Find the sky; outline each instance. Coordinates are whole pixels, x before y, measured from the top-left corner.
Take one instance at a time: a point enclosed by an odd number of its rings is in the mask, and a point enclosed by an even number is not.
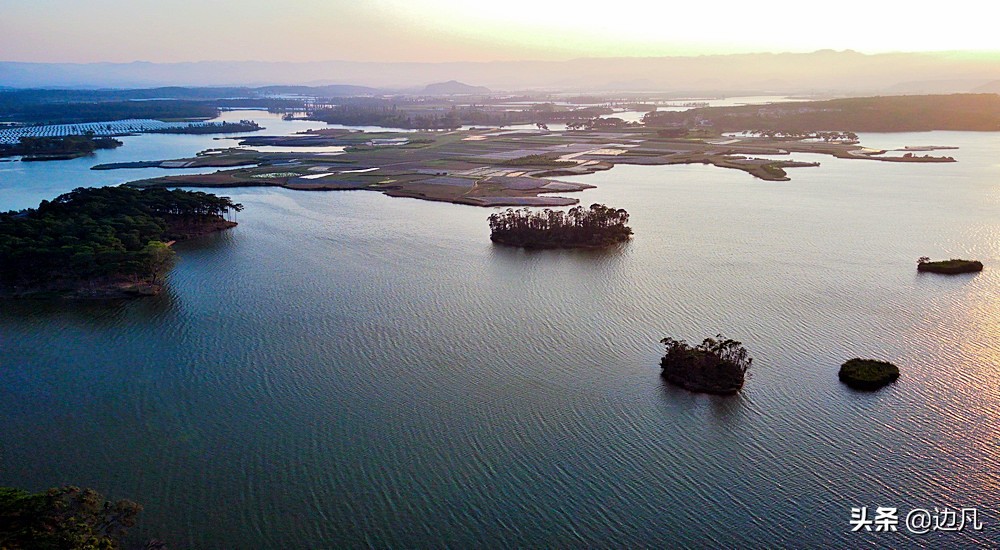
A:
[[[588,57],[699,55],[762,52],[808,52],[822,49],[853,50],[864,53],[944,51],[1000,52],[1000,33],[994,31],[1000,4],[954,0],[931,5],[887,0],[875,2],[741,1],[688,2],[617,0],[613,1],[463,0],[0,0],[0,61],[51,62],[174,62],[220,60],[292,61],[325,61],[329,60],[423,62],[524,60],[559,60]]]

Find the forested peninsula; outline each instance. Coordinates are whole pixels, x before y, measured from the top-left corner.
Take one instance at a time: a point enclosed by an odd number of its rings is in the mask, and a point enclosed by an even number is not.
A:
[[[42,201],[38,208],[0,214],[0,297],[40,296],[85,297],[118,297],[152,295],[160,292],[164,273],[174,264],[175,254],[170,245],[175,241],[191,238],[234,227],[236,223],[225,218],[228,213],[242,210],[243,206],[229,199],[202,192],[161,189],[142,190],[128,187],[105,187],[101,188],[79,188],[49,201]]]

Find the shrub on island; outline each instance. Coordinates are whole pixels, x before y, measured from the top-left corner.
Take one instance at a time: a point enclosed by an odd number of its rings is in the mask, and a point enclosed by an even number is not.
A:
[[[930,261],[930,258],[925,256],[918,259],[917,268],[919,272],[927,272],[943,274],[958,274],[979,272],[983,270],[983,264],[979,261],[971,260],[953,259],[937,261]]]
[[[600,248],[627,241],[633,232],[626,224],[630,215],[623,209],[615,209],[599,204],[592,204],[588,210],[580,206],[575,207],[566,212],[548,209],[533,213],[527,208],[517,210],[509,208],[503,212],[492,214],[489,218],[491,233],[491,240],[500,244],[528,248]]]
[[[890,363],[878,360],[854,358],[846,362],[842,365],[838,374],[840,381],[855,389],[870,391],[876,390],[898,379],[899,375],[898,367]]]
[[[669,383],[696,392],[724,395],[734,394],[742,388],[746,374],[752,363],[747,351],[738,340],[724,339],[720,333],[714,338],[706,338],[700,345],[692,346],[683,340],[677,340],[668,337],[661,340],[667,349],[661,360],[662,375]]]

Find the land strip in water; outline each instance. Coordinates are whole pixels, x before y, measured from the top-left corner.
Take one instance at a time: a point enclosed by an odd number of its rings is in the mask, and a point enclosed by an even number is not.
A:
[[[704,130],[673,131],[632,125],[626,128],[559,131],[485,128],[438,132],[366,132],[341,129],[314,130],[290,136],[253,136],[241,142],[244,147],[280,147],[294,152],[272,152],[241,148],[207,150],[191,158],[94,166],[98,169],[151,167],[168,168],[239,168],[198,175],[167,175],[129,183],[137,187],[227,187],[274,186],[300,190],[376,190],[388,195],[483,206],[560,206],[576,204],[579,200],[553,194],[579,191],[593,186],[557,179],[566,176],[578,176],[612,168],[616,164],[658,165],[703,164],[738,170],[765,181],[790,181],[787,169],[819,166],[819,162],[794,160],[793,153],[828,155],[846,159],[898,162],[954,162],[953,157],[871,150],[850,139],[835,140],[795,137],[726,136]],[[309,148],[343,148],[336,151],[314,152]]]

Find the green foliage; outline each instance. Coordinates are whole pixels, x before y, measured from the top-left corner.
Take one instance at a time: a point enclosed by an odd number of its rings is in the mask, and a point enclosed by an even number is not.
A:
[[[164,243],[159,241],[149,241],[147,245],[140,251],[138,257],[144,271],[149,277],[153,283],[156,283],[159,275],[169,270],[174,264],[176,260],[176,255],[174,251]]]
[[[127,529],[133,526],[142,507],[132,501],[122,500],[113,503],[105,500],[103,496],[91,489],[67,486],[33,494],[19,489],[0,487],[0,548],[7,550],[77,550],[111,550],[119,548]]]
[[[530,248],[588,247],[601,247],[628,240],[633,231],[627,225],[629,214],[623,209],[616,209],[594,203],[588,210],[580,206],[575,207],[566,212],[548,209],[533,214],[527,207],[519,210],[508,209],[503,212],[492,214],[489,218],[491,230],[491,240],[504,244]]]
[[[37,209],[0,214],[0,287],[57,289],[74,287],[81,281],[120,279],[153,281],[172,265],[173,253],[163,242],[185,237],[193,225],[219,222],[227,211],[243,209],[228,198],[200,192],[160,189],[141,190],[128,187],[106,187],[102,188],[80,188],[49,201],[43,201]]]

